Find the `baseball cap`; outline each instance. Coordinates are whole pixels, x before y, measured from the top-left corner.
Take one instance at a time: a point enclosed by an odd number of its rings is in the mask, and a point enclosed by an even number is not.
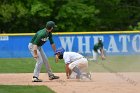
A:
[[[99,40],[97,41],[102,42],[102,39],[100,38],[97,39]]]
[[[100,38],[97,39],[100,41],[102,41],[102,39]]]
[[[54,24],[56,23],[52,21],[48,21],[46,24],[46,27],[49,28],[54,27],[58,27]]]

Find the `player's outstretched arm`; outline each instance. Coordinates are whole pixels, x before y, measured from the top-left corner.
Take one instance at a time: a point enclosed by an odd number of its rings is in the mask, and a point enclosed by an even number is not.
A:
[[[51,45],[54,52],[56,51],[56,47],[54,43],[52,44]]]
[[[105,60],[104,50],[102,48],[101,50],[101,56],[102,60]]]
[[[67,63],[65,67],[67,79],[69,79],[71,74],[71,71],[68,66],[70,65],[68,64]]]

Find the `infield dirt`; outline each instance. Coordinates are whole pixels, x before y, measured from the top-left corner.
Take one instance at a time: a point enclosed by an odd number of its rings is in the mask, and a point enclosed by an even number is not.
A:
[[[92,80],[90,81],[82,81],[71,79],[66,79],[66,77],[64,73],[56,73],[54,74],[60,76],[60,79],[56,80],[51,80],[53,81],[48,80],[48,77],[46,73],[41,73],[39,78],[43,80],[43,82],[31,82],[32,74],[33,73],[20,73],[4,74],[0,74],[0,85],[45,85],[52,89],[53,90],[57,93],[140,93],[140,73],[138,72],[125,72],[123,73],[92,73]]]

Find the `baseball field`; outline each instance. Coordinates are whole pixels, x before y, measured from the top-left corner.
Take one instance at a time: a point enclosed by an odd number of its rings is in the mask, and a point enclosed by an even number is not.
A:
[[[92,71],[92,80],[84,81],[77,80],[71,79],[66,79],[65,74],[65,66],[63,60],[60,60],[59,63],[55,63],[53,58],[49,58],[51,66],[53,71],[56,75],[60,76],[60,80],[54,80],[52,81],[48,80],[48,76],[46,73],[44,65],[43,66],[41,71],[40,78],[43,79],[43,82],[39,82],[37,83],[31,82],[32,74],[33,76],[33,71],[35,64],[35,63],[34,59],[30,58],[10,59],[0,59],[0,93],[27,93],[31,92],[36,93],[139,93],[140,91],[139,86],[140,88],[140,55],[135,55],[133,56],[108,56],[106,60],[100,60],[96,62],[89,61],[89,69],[91,73]]]

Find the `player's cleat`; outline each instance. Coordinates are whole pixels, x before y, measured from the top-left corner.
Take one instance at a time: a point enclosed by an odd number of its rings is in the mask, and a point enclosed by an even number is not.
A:
[[[82,78],[82,76],[76,75],[76,79],[78,79]]]
[[[77,77],[76,78],[77,74],[77,72],[76,74],[73,70],[70,76],[70,79],[76,79]]]
[[[51,75],[49,76],[49,80],[58,79],[59,79],[59,76]]]
[[[34,76],[33,75],[32,82],[42,82],[42,80],[41,79],[37,79],[39,78]]]
[[[82,81],[89,81],[89,77],[88,79],[85,75],[81,75],[79,80]]]
[[[90,72],[82,74],[84,76],[90,80],[91,80],[91,73]]]
[[[91,80],[91,73],[89,71],[87,74],[87,78]]]

